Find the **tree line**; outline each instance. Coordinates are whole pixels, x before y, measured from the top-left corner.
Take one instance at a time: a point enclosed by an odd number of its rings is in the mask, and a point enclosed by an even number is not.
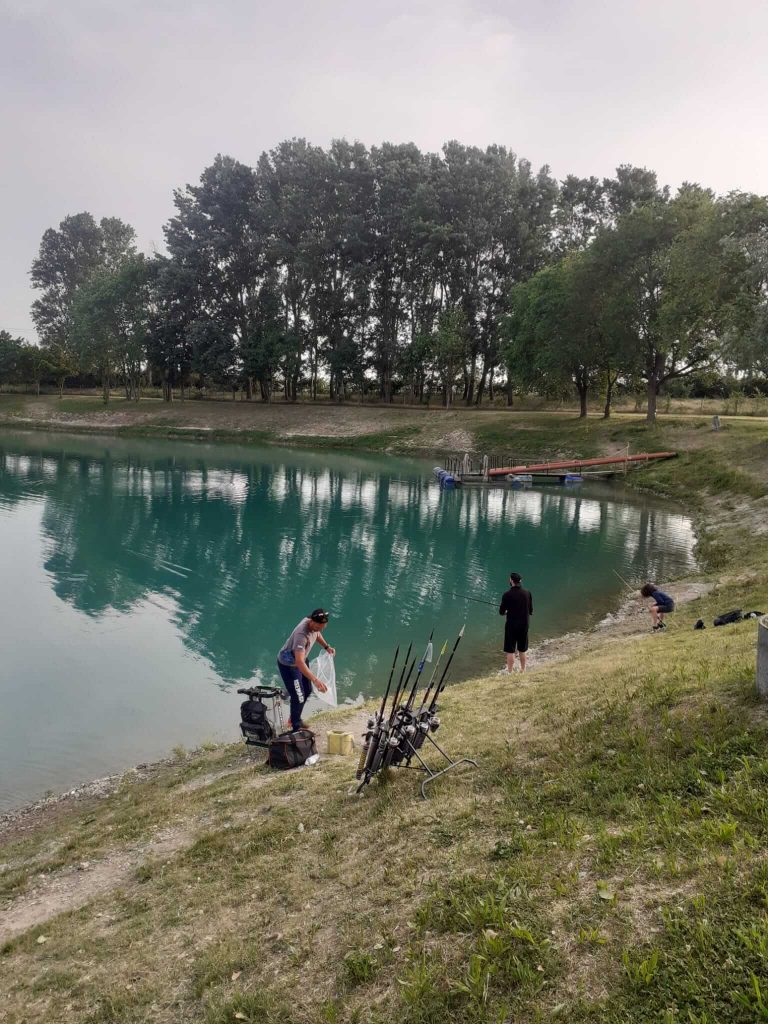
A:
[[[585,416],[590,397],[600,392],[606,416],[617,388],[647,391],[649,420],[654,418],[659,390],[703,368],[727,368],[741,379],[762,383],[768,376],[768,199],[738,192],[721,197],[698,185],[685,184],[673,195],[645,168],[622,166],[611,179],[568,177],[560,182],[503,147],[476,148],[449,141],[439,154],[421,152],[413,143],[372,147],[337,139],[327,150],[296,139],[281,143],[252,166],[218,155],[197,183],[174,191],[175,213],[164,227],[166,252],[149,256],[138,253],[134,229],[118,219],[75,214],[45,232],[30,272],[37,295],[32,312],[41,343],[38,349],[0,331],[0,383],[19,377],[65,381],[88,373],[101,382],[105,400],[117,382],[136,400],[145,385],[160,385],[167,400],[180,392],[226,389],[269,402],[279,392],[289,401],[326,392],[339,403],[354,395],[389,402],[403,389],[417,401],[478,404],[504,390],[508,402],[524,391],[563,396],[576,392]]]

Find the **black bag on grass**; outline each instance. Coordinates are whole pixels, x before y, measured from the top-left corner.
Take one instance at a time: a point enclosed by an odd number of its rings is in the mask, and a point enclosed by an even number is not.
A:
[[[720,626],[737,622],[742,619],[742,609],[737,609],[714,618],[713,626]]]
[[[284,770],[293,768],[303,765],[309,757],[317,753],[314,733],[307,729],[300,729],[293,732],[283,733],[272,740],[269,746],[267,764],[272,768]]]

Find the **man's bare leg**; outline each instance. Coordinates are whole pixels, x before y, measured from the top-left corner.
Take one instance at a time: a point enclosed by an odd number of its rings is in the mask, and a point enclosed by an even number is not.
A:
[[[512,673],[514,669],[514,653],[511,654],[507,653],[506,656],[506,664],[508,673]]]
[[[525,672],[526,666],[526,653],[522,652],[519,652],[520,670],[521,673]]]

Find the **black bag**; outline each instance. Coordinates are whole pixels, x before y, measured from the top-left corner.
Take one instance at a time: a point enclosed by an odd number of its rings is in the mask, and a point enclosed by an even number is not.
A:
[[[300,729],[293,732],[283,733],[272,740],[269,746],[267,764],[272,768],[284,770],[293,768],[303,765],[309,757],[316,754],[315,734],[309,729]]]
[[[737,622],[742,619],[742,613],[741,609],[737,609],[714,618],[713,626],[720,626]]]
[[[275,735],[274,730],[267,716],[267,707],[259,700],[248,699],[241,704],[241,731],[246,742],[257,745],[265,745],[271,741]]]

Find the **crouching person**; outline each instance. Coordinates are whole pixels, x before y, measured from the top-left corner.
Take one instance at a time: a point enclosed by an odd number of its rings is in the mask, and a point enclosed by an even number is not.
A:
[[[674,612],[675,604],[671,596],[660,590],[654,585],[650,583],[645,583],[640,591],[642,597],[651,598],[650,612],[653,624],[652,631],[660,631],[665,629],[666,625],[664,621],[664,615]]]
[[[290,699],[290,729],[295,731],[306,727],[302,720],[303,707],[311,693],[313,684],[320,692],[325,692],[327,687],[310,669],[307,663],[311,649],[316,641],[331,655],[335,655],[335,649],[329,646],[321,635],[329,619],[328,613],[319,607],[298,624],[283,645],[278,655],[277,663],[282,680]]]

